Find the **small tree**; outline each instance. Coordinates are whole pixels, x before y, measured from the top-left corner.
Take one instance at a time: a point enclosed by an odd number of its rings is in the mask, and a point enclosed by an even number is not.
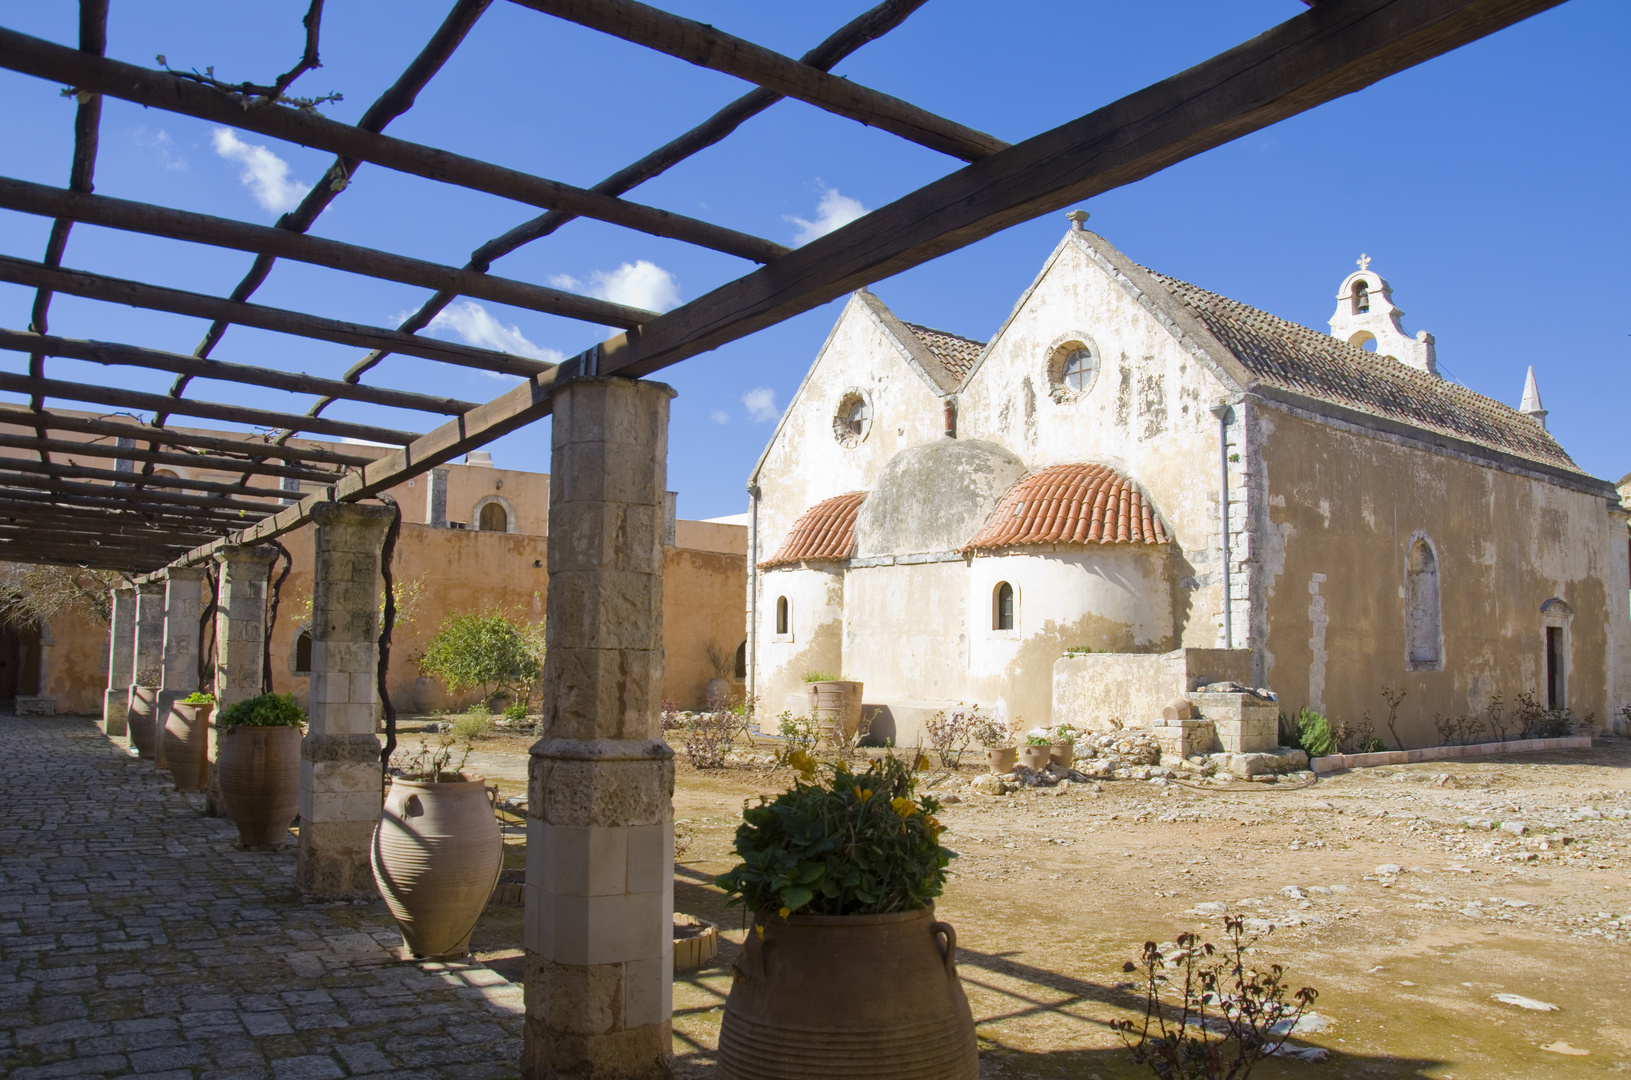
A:
[[[479,613],[448,615],[439,631],[429,642],[420,666],[426,674],[439,679],[453,694],[479,686],[483,702],[500,693],[511,699],[526,700],[541,673],[543,648],[541,625],[519,624],[501,610],[491,608]]]

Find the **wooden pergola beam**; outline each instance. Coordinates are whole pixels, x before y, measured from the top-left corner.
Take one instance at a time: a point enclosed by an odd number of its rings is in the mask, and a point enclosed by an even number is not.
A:
[[[558,210],[725,253],[760,263],[769,262],[790,250],[786,246],[721,226],[639,204],[338,122],[313,112],[279,106],[245,107],[241,98],[164,72],[82,53],[56,43],[0,28],[0,66],[84,90],[103,93],[139,104],[255,132],[361,161],[549,210]],[[331,172],[320,183],[345,182],[349,177]]]
[[[870,126],[874,126],[965,161],[976,161],[1005,149],[1008,143],[893,97],[706,25],[632,0],[514,0],[518,4],[744,80]]]
[[[4,391],[139,410],[173,413],[278,429],[290,428],[404,446],[418,436],[392,429],[239,406],[229,405],[52,379],[34,379],[27,376],[0,373],[0,391]],[[139,430],[132,433],[134,437],[145,437],[145,433]]]
[[[323,484],[333,483],[341,474],[310,469],[269,464],[248,458],[228,458],[119,447],[107,444],[13,435],[0,432],[0,447],[16,449],[52,452],[83,459],[114,461],[138,461],[189,469],[204,469],[214,471],[248,473],[252,475],[291,478]]]
[[[49,429],[132,439],[178,447],[192,447],[229,453],[241,453],[257,459],[266,458],[309,462],[336,467],[361,467],[376,459],[354,454],[346,454],[323,447],[306,447],[271,443],[257,437],[234,439],[171,428],[158,428],[145,424],[72,416],[48,411],[37,414],[28,409],[0,403],[0,426],[34,427],[39,420]]]
[[[219,534],[232,531],[231,519],[205,520],[173,507],[156,507],[145,510],[135,510],[124,504],[109,504],[109,501],[35,490],[0,489],[0,518],[21,522],[65,520],[74,523],[104,524],[110,527]]]
[[[25,518],[15,514],[0,512],[0,528],[24,532],[41,529],[73,528],[95,537],[172,540],[180,536],[187,547],[187,537],[206,536],[219,531],[191,524],[159,525],[139,520],[130,521],[114,520],[110,521],[105,513],[87,514],[46,514],[32,513]]]
[[[461,415],[476,406],[474,402],[346,382],[299,373],[166,352],[125,344],[33,334],[0,327],[0,349],[76,359],[108,365],[132,366],[201,378],[355,401],[443,415]]]
[[[118,484],[92,483],[35,475],[33,469],[51,470],[69,468],[52,463],[25,463],[16,459],[0,458],[0,488],[33,488],[48,493],[61,493],[141,505],[195,508],[207,515],[242,521],[236,514],[264,514],[277,508],[282,494],[263,497],[270,501],[255,501],[230,497],[174,494],[164,491],[128,488],[122,485],[135,481],[131,474],[120,474],[124,479]]]
[[[568,292],[291,231],[138,202],[76,192],[0,176],[0,208],[299,261],[341,271],[488,300],[608,326],[631,328],[651,319],[654,313]]]
[[[548,364],[517,355],[423,337],[386,328],[348,322],[96,274],[81,270],[53,267],[0,255],[0,281],[36,287],[96,300],[232,323],[346,345],[385,350],[480,370],[525,376],[547,369]]]
[[[33,461],[27,458],[0,456],[0,473],[17,471],[71,479],[102,480],[117,484],[132,484],[138,478],[133,473],[84,465]],[[283,500],[298,494],[278,488],[250,487],[231,482],[162,475],[155,472],[141,477],[146,487],[174,488],[186,491],[211,492],[231,497],[244,497]]]
[[[30,545],[23,542],[0,543],[0,561],[47,565],[71,565],[94,569],[106,569],[122,571],[135,575],[141,573],[144,566],[163,565],[165,556],[173,549],[163,548],[143,549],[137,552],[127,548],[65,547],[50,545]]]

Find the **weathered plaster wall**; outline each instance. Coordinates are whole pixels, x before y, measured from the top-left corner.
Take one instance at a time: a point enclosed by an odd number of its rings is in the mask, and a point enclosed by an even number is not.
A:
[[[758,612],[759,707],[773,717],[781,711],[788,696],[804,692],[804,674],[810,670],[856,678],[845,666],[842,638],[845,606],[845,575],[830,568],[799,567],[765,571],[760,573],[761,601]],[[785,597],[790,605],[788,633],[778,634],[776,630],[777,600]]]
[[[58,613],[49,620],[47,635],[42,636],[43,666],[40,692],[53,697],[55,711],[65,713],[101,713],[108,656],[107,627],[82,610],[70,609]]]
[[[1181,649],[1158,654],[1099,653],[1062,657],[1054,661],[1052,675],[1053,723],[1067,723],[1097,732],[1122,727],[1148,726],[1160,718],[1162,708],[1174,697],[1215,681],[1248,681],[1251,654],[1245,649]]]
[[[1317,701],[1329,715],[1357,719],[1368,710],[1384,739],[1382,688],[1397,685],[1408,694],[1400,710],[1399,734],[1409,746],[1435,742],[1432,715],[1484,710],[1493,694],[1504,694],[1509,716],[1518,693],[1529,691],[1545,702],[1542,603],[1560,597],[1575,611],[1568,634],[1568,703],[1577,718],[1594,712],[1600,725],[1624,688],[1609,687],[1611,650],[1623,649],[1627,616],[1625,528],[1603,497],[1260,407],[1253,412],[1263,432],[1259,451],[1267,499],[1254,539],[1265,614],[1259,664],[1289,714]],[[1429,537],[1437,554],[1442,617],[1442,670],[1408,670],[1406,636],[1406,562],[1409,543],[1418,535]]]
[[[1063,240],[996,338],[959,397],[959,437],[989,439],[1016,452],[1033,470],[1052,464],[1083,461],[1108,463],[1140,483],[1175,540],[1172,580],[1187,594],[1169,605],[1178,619],[1174,631],[1183,645],[1211,647],[1220,643],[1222,598],[1219,568],[1218,422],[1207,410],[1228,391],[1218,376],[1182,347],[1169,330],[1093,257],[1089,234],[1071,233]],[[1049,365],[1057,352],[1076,340],[1092,346],[1098,358],[1097,376],[1080,395],[1054,394]]]
[[[741,604],[746,588],[746,563],[742,554],[670,546],[665,552],[663,605],[665,660],[663,698],[678,702],[684,709],[704,706],[706,684],[715,674],[706,651],[711,641],[732,661],[745,637]],[[734,668],[724,673],[739,693],[743,683],[734,677]],[[736,525],[736,532],[744,535],[746,530]],[[745,536],[739,540],[745,550]]]

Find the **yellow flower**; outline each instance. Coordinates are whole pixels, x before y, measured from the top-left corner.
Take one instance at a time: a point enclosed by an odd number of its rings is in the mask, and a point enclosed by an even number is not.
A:
[[[783,905],[779,912],[780,917],[787,918],[791,913],[791,909]]]
[[[873,793],[870,789],[861,788],[856,790],[856,796],[859,802],[865,803],[872,797]]]
[[[917,804],[910,799],[905,797],[898,797],[891,800],[891,805],[901,817],[908,818],[919,810]]]
[[[765,929],[761,923],[755,929],[760,940],[762,941],[764,937]]]

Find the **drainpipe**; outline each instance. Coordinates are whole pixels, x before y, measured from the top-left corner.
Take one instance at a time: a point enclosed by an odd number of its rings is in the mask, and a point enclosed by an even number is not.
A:
[[[757,561],[758,539],[758,509],[761,492],[758,483],[750,483],[747,488],[750,498],[750,524],[748,617],[747,694],[747,707],[749,718],[756,713],[757,637],[757,612],[758,578]]]
[[[1228,500],[1228,469],[1227,428],[1232,412],[1231,407],[1224,401],[1210,407],[1210,412],[1219,419],[1220,445],[1220,504],[1223,604],[1223,635],[1225,648],[1233,648],[1229,521]]]

